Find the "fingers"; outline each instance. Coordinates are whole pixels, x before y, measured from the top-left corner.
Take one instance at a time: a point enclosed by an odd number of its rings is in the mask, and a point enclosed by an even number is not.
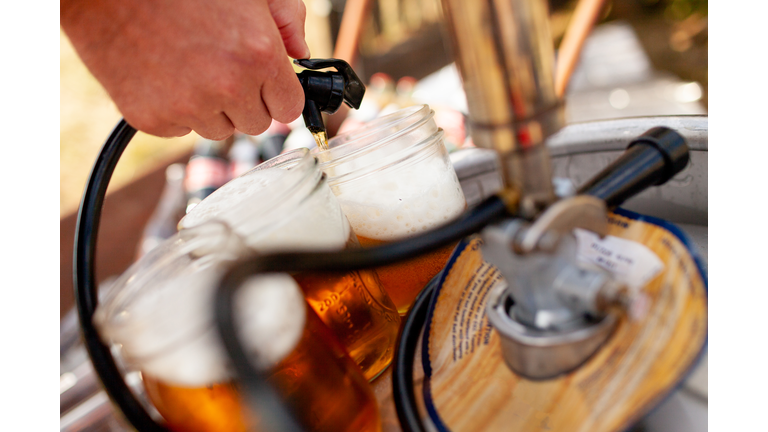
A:
[[[257,57],[263,60],[228,77],[220,76],[216,79],[210,81],[219,83],[212,89],[208,97],[208,107],[212,104],[221,108],[236,129],[251,136],[263,133],[270,126],[272,119],[289,124],[301,114],[304,104],[304,94],[299,81],[283,48],[278,39],[277,43],[261,44],[258,49],[260,52]],[[274,28],[276,38],[278,29]],[[207,106],[204,102],[200,106]]]
[[[197,87],[198,93],[176,92],[169,98],[164,99],[150,98],[156,102],[150,105],[140,103],[142,98],[131,97],[124,106],[123,115],[131,126],[146,133],[161,137],[173,137],[187,135],[192,129],[202,137],[214,140],[222,140],[232,135],[235,129],[250,135],[259,135],[269,127],[273,118],[281,123],[290,123],[300,115],[304,104],[304,95],[299,82],[282,47],[278,44],[269,46],[279,53],[272,53],[274,60],[260,66],[260,79],[252,80],[254,74],[251,69],[244,70],[242,74],[226,77],[221,73],[217,79],[207,79],[208,88]]]
[[[214,104],[203,99],[196,101],[184,99],[178,99],[172,102],[165,100],[163,104],[154,104],[150,105],[138,103],[132,103],[125,106],[122,113],[126,121],[136,129],[154,136],[170,138],[184,136],[193,130],[204,138],[215,140],[222,140],[234,134],[234,124],[223,111],[211,109]]]
[[[124,107],[123,115],[128,123],[138,130],[159,137],[177,137],[186,135],[193,130],[205,139],[222,140],[232,135],[235,129],[250,135],[259,135],[269,127],[273,118],[281,123],[290,123],[301,114],[304,104],[304,95],[300,84],[285,54],[282,50],[282,61],[277,61],[261,72],[268,72],[268,78],[261,82],[261,87],[247,84],[248,80],[233,80],[223,92],[221,88],[213,88],[191,100],[182,97],[174,102],[167,102],[161,106],[133,104]]]
[[[293,58],[300,59],[310,58],[310,52],[305,40],[305,31],[306,7],[302,0],[269,0],[269,8],[272,16],[283,40],[287,54]]]
[[[247,134],[257,135],[265,131],[273,119],[283,123],[290,123],[300,115],[304,105],[304,94],[295,72],[288,57],[277,22],[283,25],[286,34],[294,31],[304,48],[292,45],[293,54],[309,54],[303,39],[303,25],[305,14],[303,3],[299,0],[266,0],[253,3],[253,15],[246,19],[248,31],[240,35],[241,49],[237,51],[238,63],[209,76],[208,82],[215,87],[210,88],[209,100],[218,100],[218,105],[231,121],[235,128]],[[272,16],[272,6],[277,16],[277,20]],[[270,6],[268,1],[276,2]],[[229,59],[223,56],[224,62]]]
[[[248,96],[260,97],[262,104],[265,108],[268,120],[261,131],[265,130],[273,119],[283,123],[290,123],[300,115],[304,106],[304,94],[296,74],[286,53],[286,48],[280,41],[282,34],[278,23],[286,24],[290,28],[289,20],[295,20],[298,16],[300,25],[298,32],[299,40],[305,45],[303,39],[303,21],[305,14],[303,3],[298,0],[270,0],[270,13],[274,10],[277,15],[276,19],[261,27],[260,31],[266,42],[258,44],[255,48],[261,51],[258,55],[259,63],[256,67],[261,78],[260,87],[256,92],[248,92]],[[255,108],[260,105],[255,101],[251,101],[251,106]],[[294,46],[294,55],[298,54]],[[305,54],[309,55],[308,48]]]
[[[188,123],[191,128],[201,136],[204,138],[217,141],[226,139],[233,134],[235,128],[232,122],[224,112],[218,112],[203,120],[193,120]]]
[[[276,76],[272,79],[265,80],[261,90],[261,97],[271,117],[280,122],[287,124],[298,118],[302,111],[304,106],[304,92],[296,75],[287,58],[286,61],[280,63],[276,69]]]
[[[175,124],[166,124],[155,126],[144,126],[143,123],[139,123],[133,122],[126,117],[125,120],[133,127],[138,130],[151,135],[163,138],[170,138],[181,137],[188,134],[193,130],[189,127],[182,126]]]
[[[226,114],[231,121],[235,128],[239,131],[249,135],[258,135],[264,132],[271,125],[272,118],[262,99],[260,94],[257,90],[255,95],[246,102],[236,105],[229,106],[226,111]]]
[[[105,86],[128,122],[139,130],[161,137],[183,136],[193,130],[205,138],[219,140],[230,136],[236,129],[253,136],[266,131],[272,119],[288,124],[300,116],[304,104],[304,94],[288,57],[307,58],[310,53],[304,40],[304,25],[306,10],[301,0],[263,0],[249,2],[246,8],[236,8],[228,3],[209,3],[227,8],[219,13],[230,18],[225,26],[212,26],[202,33],[187,20],[173,21],[177,28],[159,27],[170,36],[158,43],[152,32],[138,32],[113,51],[129,51],[137,53],[135,61],[125,66],[106,70],[102,75],[108,81]],[[142,26],[157,24],[152,21]]]
[[[186,135],[192,131],[192,128],[167,119],[162,119],[158,116],[154,116],[149,110],[136,110],[132,105],[122,111],[123,116],[127,123],[138,130],[151,135],[164,138],[180,137]]]

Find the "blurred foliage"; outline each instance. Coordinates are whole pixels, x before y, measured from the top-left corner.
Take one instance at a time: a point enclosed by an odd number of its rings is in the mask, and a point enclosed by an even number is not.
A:
[[[696,13],[702,16],[707,16],[708,0],[637,0],[646,10],[661,11],[664,18],[673,21],[681,21]]]

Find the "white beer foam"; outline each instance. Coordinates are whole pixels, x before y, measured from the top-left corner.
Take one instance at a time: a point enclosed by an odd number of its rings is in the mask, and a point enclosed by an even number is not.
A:
[[[343,212],[338,201],[327,184],[323,183],[320,190],[316,191],[311,198],[289,214],[285,214],[283,219],[277,222],[267,230],[256,232],[246,238],[247,244],[254,249],[263,252],[271,252],[284,250],[293,251],[328,250],[339,250],[344,249],[352,231],[350,224]]]
[[[336,250],[344,248],[349,237],[351,229],[335,197],[324,181],[317,188],[299,192],[313,194],[303,202],[296,200],[293,207],[289,205],[276,208],[274,212],[264,209],[263,205],[277,206],[289,197],[281,196],[287,192],[279,183],[286,178],[287,171],[279,168],[269,169],[252,171],[227,183],[197,205],[181,221],[181,228],[189,228],[214,219],[227,223],[237,234],[241,236],[249,247],[261,252],[273,252],[283,250],[303,251],[312,250]],[[249,213],[254,213],[254,217],[249,217]],[[316,185],[309,185],[312,189]]]
[[[441,160],[421,161],[416,169],[403,169],[381,175],[374,175],[356,180],[353,188],[342,186],[338,187],[337,198],[354,231],[358,236],[385,241],[395,240],[411,236],[444,224],[459,215],[465,209],[465,199],[459,183],[454,171],[446,168]]]
[[[207,197],[192,209],[182,220],[180,224],[183,228],[191,228],[212,219],[222,220],[232,226],[241,219],[230,211],[234,205],[242,202],[255,201],[254,205],[258,205],[258,195],[268,193],[268,186],[279,182],[288,176],[288,171],[281,169],[266,169],[251,172],[231,180]]]
[[[240,324],[240,338],[253,357],[254,365],[265,370],[272,367],[290,353],[300,341],[306,322],[306,304],[303,294],[294,279],[284,273],[253,277],[246,281],[237,295],[236,315]]]
[[[216,286],[210,281],[219,277],[220,271],[213,270],[175,279],[167,283],[163,288],[143,297],[123,313],[124,322],[120,333],[125,335],[122,348],[126,356],[141,371],[168,384],[181,386],[198,387],[228,381],[232,376],[227,357],[213,324],[213,294]],[[300,340],[306,321],[306,304],[297,283],[287,274],[252,277],[238,293],[236,300],[236,314],[241,340],[257,366],[266,369],[274,365],[290,353]]]

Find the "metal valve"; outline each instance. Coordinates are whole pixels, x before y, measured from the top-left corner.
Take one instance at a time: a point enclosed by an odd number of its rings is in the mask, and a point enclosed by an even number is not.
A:
[[[507,283],[493,292],[487,305],[489,320],[501,337],[502,351],[507,365],[520,375],[533,379],[548,379],[575,369],[591,357],[610,335],[617,322],[619,314],[625,314],[631,319],[642,316],[647,301],[642,294],[631,294],[629,289],[602,269],[586,267],[577,260],[576,239],[572,233],[575,228],[588,230],[602,237],[607,234],[607,211],[648,187],[664,183],[684,168],[688,162],[688,150],[684,139],[675,131],[665,128],[653,128],[629,143],[626,153],[579,189],[579,195],[563,199],[553,204],[532,223],[518,219],[490,225],[481,232],[484,242],[482,249],[485,260],[499,268]]]

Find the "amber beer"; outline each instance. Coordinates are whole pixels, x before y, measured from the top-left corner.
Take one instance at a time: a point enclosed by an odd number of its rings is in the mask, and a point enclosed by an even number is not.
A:
[[[250,248],[260,252],[341,250],[359,245],[347,219],[330,189],[317,162],[305,148],[276,157],[226,184],[202,201],[183,218],[179,227],[186,229],[214,219],[223,220],[239,235]],[[382,372],[391,362],[400,319],[395,307],[373,270],[338,274],[319,273],[294,275],[311,307],[345,347],[354,361],[360,366],[366,378],[372,379]]]
[[[418,212],[425,197],[414,194],[409,197],[404,193],[399,203],[387,211],[393,218],[367,218],[368,213],[358,211],[358,203],[345,200],[339,200],[346,214],[352,214],[350,221],[362,246],[369,247],[382,245],[392,241],[405,239],[438,226],[443,222],[457,215],[467,207],[463,195],[449,189],[442,193],[449,199],[434,205],[434,209],[424,213]],[[429,253],[396,264],[375,268],[383,287],[389,295],[401,315],[405,314],[418,294],[430,280],[442,270],[456,245],[451,244]],[[408,186],[407,180],[409,176],[405,176],[406,181],[402,183],[402,189],[407,190]],[[403,208],[404,206],[415,207],[415,212]]]
[[[209,222],[192,229],[184,230],[157,246],[124,273],[96,311],[94,321],[104,342],[118,351],[129,369],[141,371],[147,397],[173,431],[238,431],[258,429],[259,419],[242,400],[226,355],[214,326],[212,300],[218,281],[231,262],[247,252],[237,236],[221,223]],[[371,388],[343,347],[308,305],[296,282],[286,274],[271,274],[248,279],[238,291],[233,312],[239,338],[254,367],[267,374],[281,400],[306,428],[315,431],[335,431],[380,430],[378,412]]]
[[[372,380],[385,370],[392,360],[394,353],[394,345],[400,320],[392,301],[382,287],[382,283],[375,270],[361,270],[343,273],[339,272],[305,272],[292,275],[304,294],[305,298],[315,312],[347,350],[348,354],[361,369],[367,379]],[[357,248],[361,247],[356,236],[350,230],[347,248]]]
[[[438,274],[446,264],[456,244],[451,244],[431,253],[422,255],[412,259],[388,266],[379,267],[375,269],[385,289],[401,314],[405,314],[413,301],[418,294],[434,276]],[[385,241],[369,239],[361,236],[357,236],[363,247],[379,246],[388,243]]]
[[[308,308],[306,327],[296,348],[272,369],[268,380],[301,418],[303,424],[316,431],[376,432],[381,430],[378,409],[371,389],[359,372],[355,364],[313,311]],[[167,384],[161,379],[145,374],[143,378],[148,397],[173,431],[226,432],[260,431],[258,417],[242,406],[238,386],[232,382],[218,383],[202,387],[190,387]]]
[[[301,288],[307,301],[320,318],[347,349],[349,355],[360,367],[367,379],[372,380],[384,370],[392,360],[394,353],[394,345],[400,320],[392,302],[381,288],[381,283],[373,270],[344,273],[305,273],[292,275]]]
[[[437,127],[433,119],[434,113],[427,105],[407,108],[375,120],[362,128],[335,137],[329,141],[329,150],[316,152],[330,185],[361,244],[365,247],[405,239],[445,224],[460,214],[467,207],[464,195],[443,141],[443,131]],[[453,248],[452,244],[432,253],[401,263],[376,269],[385,290],[394,302],[400,314],[405,314],[419,292],[445,265]]]

